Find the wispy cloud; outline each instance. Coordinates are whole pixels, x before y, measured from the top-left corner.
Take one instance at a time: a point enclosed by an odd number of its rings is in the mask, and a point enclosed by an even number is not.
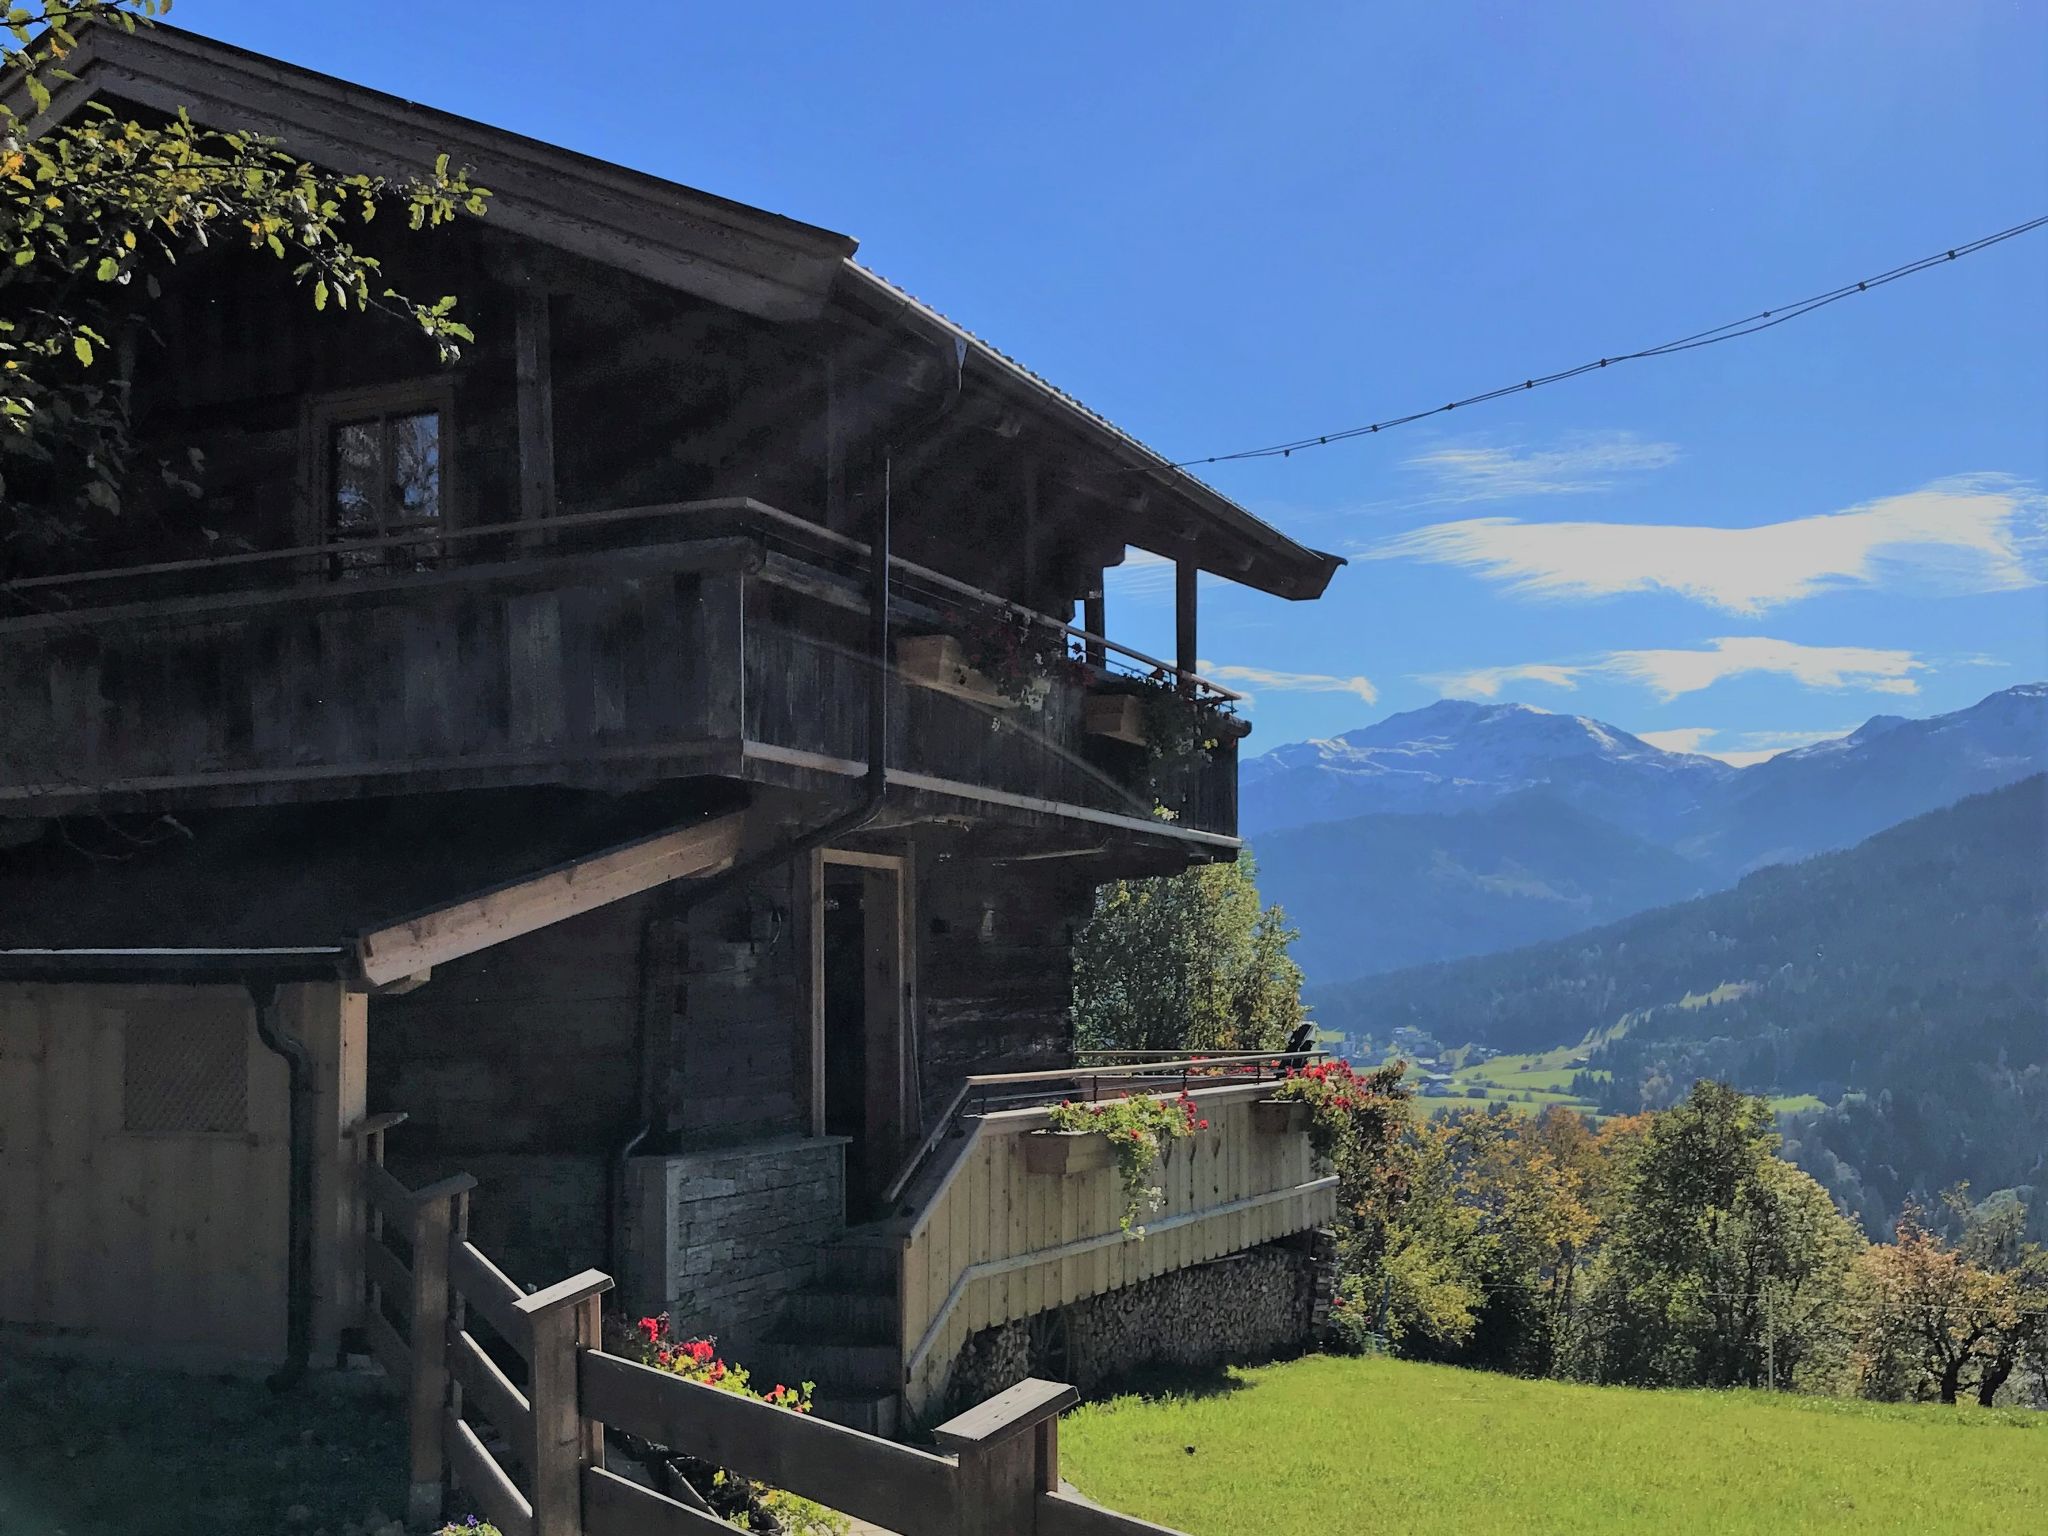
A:
[[[1520,663],[1456,673],[1425,675],[1420,679],[1452,697],[1495,698],[1508,683],[1533,682],[1570,690],[1586,677],[1609,677],[1642,683],[1666,701],[1703,690],[1727,678],[1750,673],[1782,674],[1812,689],[1914,694],[1920,686],[1915,675],[1932,669],[1912,651],[1848,646],[1813,646],[1767,637],[1744,636],[1712,638],[1702,649],[1618,649],[1583,660],[1551,663]]]
[[[1662,750],[1681,753],[1697,753],[1705,743],[1721,733],[1716,727],[1691,727],[1639,733],[1639,739]]]
[[[1134,547],[1128,547],[1122,564],[1107,568],[1104,573],[1106,591],[1127,598],[1140,599],[1160,596],[1172,591],[1175,576],[1175,562],[1163,556]]]
[[[1425,504],[1457,504],[1523,497],[1579,494],[1609,489],[1624,475],[1665,468],[1679,456],[1675,444],[1643,441],[1630,433],[1576,436],[1551,449],[1470,445],[1441,447],[1406,460],[1406,467],[1428,476],[1435,490],[1424,498]]]
[[[1659,649],[1625,650],[1609,653],[1598,666],[1602,672],[1641,682],[1667,700],[1705,689],[1729,677],[1750,673],[1771,673],[1789,677],[1809,688],[1835,690],[1847,689],[1900,694],[1916,694],[1919,685],[1912,674],[1928,669],[1911,651],[1843,646],[1810,646],[1778,639],[1751,636],[1714,638],[1705,649]]]
[[[1467,569],[1531,597],[1581,600],[1652,590],[1670,591],[1733,613],[1752,614],[1833,589],[1882,586],[1950,594],[2010,590],[2041,584],[2048,563],[2048,498],[2007,476],[1979,475],[1938,482],[1923,489],[1834,512],[1746,528],[1587,522],[1532,523],[1505,517],[1469,519],[1427,526],[1365,548],[1363,559],[1402,559]]]
[[[1289,692],[1343,693],[1352,695],[1369,704],[1378,701],[1378,690],[1367,677],[1293,672],[1230,664],[1219,665],[1205,660],[1197,662],[1197,670],[1205,677],[1245,692],[1248,698],[1263,690]]]
[[[1496,698],[1504,687],[1519,682],[1536,682],[1565,689],[1576,688],[1578,677],[1590,669],[1584,665],[1537,663],[1522,663],[1449,674],[1429,674],[1418,678],[1450,697],[1472,699]]]
[[[1693,727],[1640,733],[1640,739],[1663,750],[1706,755],[1737,767],[1746,767],[1778,755],[1785,751],[1850,735],[1854,726],[1827,730],[1791,731],[1778,730],[1732,733],[1719,728]],[[1719,749],[1709,748],[1707,743],[1726,735],[1743,745]]]

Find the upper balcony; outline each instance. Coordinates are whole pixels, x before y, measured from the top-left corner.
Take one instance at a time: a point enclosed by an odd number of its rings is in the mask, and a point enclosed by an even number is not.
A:
[[[867,546],[748,498],[729,498],[511,524],[407,532],[350,543],[344,571],[333,547],[266,551],[15,582],[0,630],[0,815],[260,803],[536,783],[622,788],[703,774],[814,788],[867,772],[872,649]],[[1172,665],[899,558],[892,561],[886,760],[896,790],[996,819],[1044,815],[1214,843],[1235,835],[1237,723],[1230,693]]]

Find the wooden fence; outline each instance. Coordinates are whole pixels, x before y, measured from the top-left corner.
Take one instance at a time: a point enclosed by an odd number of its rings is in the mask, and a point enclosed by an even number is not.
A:
[[[365,1313],[372,1352],[408,1396],[408,1522],[424,1529],[437,1522],[450,1479],[508,1536],[731,1536],[726,1523],[606,1468],[606,1426],[910,1536],[1177,1536],[1166,1528],[1101,1508],[1060,1489],[1057,1416],[1078,1399],[1072,1386],[1028,1379],[937,1428],[938,1453],[910,1448],[603,1352],[602,1304],[614,1281],[595,1269],[528,1295],[467,1239],[468,1204],[476,1180],[465,1173],[410,1191],[383,1167],[383,1135],[396,1117],[379,1117],[363,1127]],[[525,1367],[518,1385],[475,1333],[480,1327]]]

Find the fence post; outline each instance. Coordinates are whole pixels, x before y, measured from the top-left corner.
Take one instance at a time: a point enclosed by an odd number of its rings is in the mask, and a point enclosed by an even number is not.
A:
[[[408,1523],[426,1528],[439,1520],[443,1497],[445,1462],[443,1410],[447,1392],[446,1348],[449,1301],[448,1256],[456,1198],[473,1183],[464,1176],[417,1191],[411,1231],[413,1280],[410,1323],[411,1378],[408,1397],[409,1457]]]
[[[963,1536],[1034,1536],[1039,1495],[1059,1488],[1057,1422],[1059,1413],[1079,1400],[1074,1387],[1030,1377],[932,1431],[941,1448],[958,1455],[959,1529]]]
[[[532,1536],[582,1536],[582,1484],[584,1468],[602,1465],[602,1425],[582,1414],[578,1386],[578,1349],[599,1347],[602,1295],[614,1287],[612,1277],[591,1269],[513,1304],[528,1322],[527,1356],[530,1368],[527,1390],[531,1408],[532,1442],[525,1457],[531,1480]]]

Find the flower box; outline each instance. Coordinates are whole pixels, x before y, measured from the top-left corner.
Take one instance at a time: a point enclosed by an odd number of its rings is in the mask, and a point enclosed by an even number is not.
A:
[[[1309,1129],[1312,1107],[1305,1099],[1291,1098],[1268,1098],[1254,1101],[1251,1107],[1254,1128],[1258,1133],[1274,1135],[1305,1132]]]
[[[1064,1176],[1081,1174],[1112,1166],[1113,1154],[1107,1134],[1096,1131],[1037,1130],[1022,1137],[1025,1166],[1028,1173],[1050,1176]]]
[[[896,666],[900,675],[909,682],[980,703],[1007,708],[1014,702],[1002,696],[986,676],[967,663],[961,643],[956,636],[942,634],[899,638],[894,645]]]
[[[1085,728],[1091,734],[1140,746],[1146,743],[1144,728],[1142,700],[1130,694],[1095,694],[1084,700]]]

